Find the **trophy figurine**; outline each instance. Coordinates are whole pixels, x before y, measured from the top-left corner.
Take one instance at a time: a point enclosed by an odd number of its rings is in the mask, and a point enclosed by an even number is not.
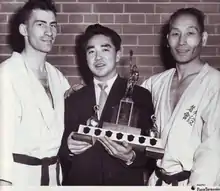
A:
[[[89,126],[98,127],[99,123],[98,116],[97,118],[98,114],[99,107],[100,106],[96,105],[92,108],[94,109],[94,116],[91,116],[87,121],[87,125]]]
[[[125,125],[129,127],[134,126],[131,121],[135,118],[132,119],[133,115],[132,117],[134,107],[134,103],[132,99],[132,95],[134,87],[136,84],[139,78],[139,73],[137,69],[137,66],[132,64],[132,60],[133,52],[134,51],[130,50],[130,60],[129,58],[130,66],[130,75],[128,80],[127,85],[126,91],[124,96],[120,102],[119,109],[116,121],[116,124]]]
[[[94,115],[93,115],[87,120],[86,125],[87,127],[84,128],[83,133],[84,134],[77,132],[76,132],[72,135],[72,139],[80,141],[84,141],[89,143],[93,145],[94,145],[94,144],[96,140],[96,138],[89,135],[90,127],[97,127],[99,126],[98,113],[99,106],[97,105],[96,104],[93,108],[94,112]],[[82,126],[81,124],[80,126]]]
[[[153,126],[149,131],[149,136],[153,138],[160,138],[161,136],[160,128],[159,130],[158,127],[156,124],[156,119],[155,115],[152,115],[151,118],[153,125]]]

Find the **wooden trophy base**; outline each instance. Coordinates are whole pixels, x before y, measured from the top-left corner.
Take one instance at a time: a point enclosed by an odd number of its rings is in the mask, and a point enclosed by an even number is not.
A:
[[[107,129],[103,129],[90,126],[82,125],[80,125],[77,134],[82,135],[79,139],[88,142],[89,140],[91,144],[95,144],[91,140],[95,140],[100,137],[106,136],[110,138],[112,140],[120,143],[124,141],[132,145],[133,148],[141,151],[145,151],[147,156],[152,157],[158,159],[163,157],[164,153],[164,148],[163,150],[161,139],[154,138],[146,136],[139,135],[127,132],[123,132]]]

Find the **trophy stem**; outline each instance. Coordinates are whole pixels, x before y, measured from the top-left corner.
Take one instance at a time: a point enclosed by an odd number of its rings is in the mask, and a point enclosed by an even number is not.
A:
[[[125,98],[122,98],[122,100],[120,102],[118,111],[116,120],[116,124],[119,124],[129,126],[131,125],[132,115],[133,111],[134,103],[131,98],[127,98],[129,97]]]

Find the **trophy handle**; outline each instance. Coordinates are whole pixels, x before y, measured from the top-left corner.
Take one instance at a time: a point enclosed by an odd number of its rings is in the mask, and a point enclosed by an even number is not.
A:
[[[149,136],[156,138],[160,138],[161,136],[161,129],[159,129],[156,123],[156,118],[154,114],[151,116],[151,118],[153,125],[153,126],[150,130],[150,135]]]

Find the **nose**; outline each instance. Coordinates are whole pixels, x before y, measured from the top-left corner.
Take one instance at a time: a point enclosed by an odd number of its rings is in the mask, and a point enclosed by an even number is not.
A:
[[[96,61],[97,60],[101,59],[101,55],[99,51],[97,51],[95,57]]]
[[[181,45],[185,44],[186,40],[186,37],[183,33],[181,36],[180,34],[179,41],[180,46]]]
[[[45,33],[46,34],[49,36],[52,36],[52,27],[50,26],[46,26]]]

